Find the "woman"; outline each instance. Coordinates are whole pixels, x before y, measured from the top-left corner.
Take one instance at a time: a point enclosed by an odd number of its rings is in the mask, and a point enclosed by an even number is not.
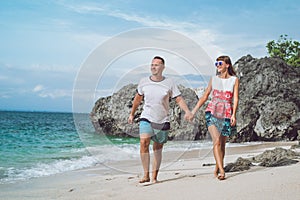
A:
[[[214,156],[216,163],[214,174],[219,180],[225,180],[225,173],[223,165],[225,152],[225,146],[227,137],[236,132],[236,113],[238,105],[238,93],[239,81],[233,69],[230,57],[226,56],[221,56],[216,59],[215,65],[217,68],[217,76],[213,76],[210,80],[208,86],[205,91],[202,97],[201,97],[192,111],[193,116],[197,111],[207,100],[210,94],[212,93],[212,98],[207,107],[205,111],[205,115],[206,123],[209,132],[213,141],[213,150]]]

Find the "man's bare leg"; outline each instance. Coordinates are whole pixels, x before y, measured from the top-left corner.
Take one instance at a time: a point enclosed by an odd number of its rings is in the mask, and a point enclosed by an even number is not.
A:
[[[161,165],[162,155],[163,144],[162,144],[155,142],[153,144],[153,149],[154,155],[153,164],[152,168],[153,166],[152,177],[152,181],[153,183],[157,183],[157,178],[160,166]]]
[[[140,183],[149,182],[150,180],[149,172],[150,158],[149,149],[150,141],[150,137],[146,134],[141,134],[140,139],[140,156],[144,172],[144,176],[143,177],[139,182]]]

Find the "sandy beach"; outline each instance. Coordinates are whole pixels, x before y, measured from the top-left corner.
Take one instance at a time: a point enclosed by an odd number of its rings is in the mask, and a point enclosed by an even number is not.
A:
[[[86,169],[78,170],[51,176],[33,179],[16,183],[0,185],[0,199],[10,200],[37,199],[87,200],[126,199],[214,199],[281,199],[290,200],[299,199],[300,193],[300,162],[288,166],[267,168],[259,166],[254,166],[245,171],[226,174],[226,180],[220,181],[213,176],[214,164],[214,159],[211,149],[189,151],[181,153],[167,152],[163,152],[163,161],[159,177],[160,182],[156,184],[147,183],[143,184],[139,184],[138,182],[142,175],[142,169],[139,160],[133,160],[114,163],[107,163],[106,166],[101,165]],[[227,147],[225,159],[225,163],[234,162],[238,157],[249,158],[259,154],[268,149],[273,149],[276,147],[282,147],[287,149],[298,142],[274,142],[270,143],[249,144],[237,147]]]

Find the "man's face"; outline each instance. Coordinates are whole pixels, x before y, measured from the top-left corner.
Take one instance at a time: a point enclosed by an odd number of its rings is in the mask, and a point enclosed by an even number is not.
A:
[[[163,69],[164,71],[164,66],[161,60],[159,59],[153,59],[151,65],[151,69],[152,75],[162,75]]]

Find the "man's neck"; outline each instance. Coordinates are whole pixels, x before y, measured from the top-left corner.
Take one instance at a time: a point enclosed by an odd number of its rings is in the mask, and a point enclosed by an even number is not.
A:
[[[151,75],[151,80],[156,81],[161,81],[165,78],[161,75]]]

